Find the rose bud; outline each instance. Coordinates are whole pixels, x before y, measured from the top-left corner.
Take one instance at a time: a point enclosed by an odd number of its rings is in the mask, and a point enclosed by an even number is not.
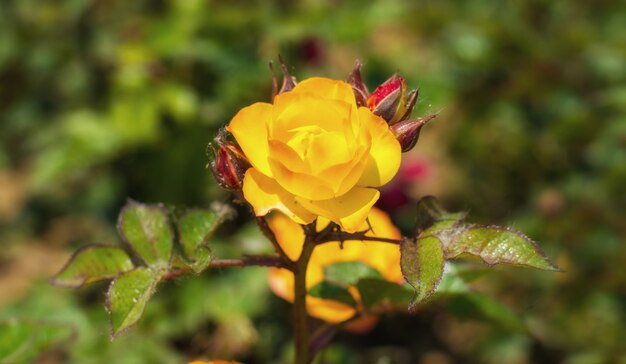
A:
[[[361,69],[362,63],[358,60],[356,60],[355,65],[351,73],[348,77],[346,82],[352,86],[356,101],[357,106],[367,106],[367,100],[369,96],[369,92],[366,85],[362,81],[361,73]]]
[[[391,125],[408,118],[416,102],[418,94],[417,90],[411,91],[407,96],[405,80],[400,76],[395,74],[378,87],[367,99],[367,107],[375,114],[382,117]]]
[[[242,188],[242,182],[246,171],[250,166],[250,164],[239,147],[234,143],[226,139],[221,131],[215,139],[216,148],[211,145],[213,157],[209,164],[215,178],[218,183],[222,188],[232,191],[240,191]]]
[[[404,120],[389,127],[400,144],[402,152],[408,152],[415,146],[419,138],[421,128],[428,122],[436,117],[436,113],[428,116],[411,120]]]

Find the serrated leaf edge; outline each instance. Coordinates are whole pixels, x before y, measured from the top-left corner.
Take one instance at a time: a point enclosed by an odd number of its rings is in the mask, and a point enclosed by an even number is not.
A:
[[[57,277],[67,269],[79,255],[85,251],[93,248],[102,247],[106,247],[111,248],[118,249],[129,255],[127,250],[123,247],[119,245],[110,244],[102,243],[92,243],[79,248],[74,252],[72,254],[68,260],[59,271],[54,276],[50,278],[50,283],[58,287],[67,288],[79,288],[89,283],[95,282],[101,280],[111,279],[115,279],[119,274],[124,273],[130,271],[119,272],[114,276],[107,276],[100,279],[97,279],[90,282],[85,282],[90,278],[86,277],[80,284],[74,285],[64,284],[57,281]],[[133,269],[137,269],[135,265]]]
[[[174,255],[174,249],[175,231],[172,226],[171,219],[169,212],[162,203],[152,204],[141,203],[130,198],[128,198],[126,204],[123,206],[118,215],[116,226],[118,233],[123,243],[132,254],[130,255],[145,266],[156,266],[159,268],[163,268],[163,266],[170,266]],[[159,209],[166,216],[166,224],[170,230],[172,238],[172,247],[167,261],[160,262],[165,264],[148,264],[134,248],[124,233],[122,227],[122,218],[126,210],[134,206],[139,206]],[[158,255],[153,244],[150,244],[153,252],[157,257]]]
[[[533,249],[538,255],[542,257],[547,264],[553,268],[549,269],[538,267],[523,263],[507,262],[490,262],[478,254],[474,254],[467,252],[460,252],[456,254],[451,254],[445,245],[444,248],[445,259],[448,260],[454,259],[465,254],[477,257],[483,261],[487,266],[492,267],[498,265],[502,265],[523,266],[545,271],[563,272],[563,270],[551,261],[547,256],[539,244],[521,232],[513,228],[494,225],[471,224],[455,235],[459,235],[473,229],[482,228],[492,229],[504,231],[512,233],[518,236],[531,245]]]
[[[148,290],[150,296],[153,296],[156,290],[157,285],[161,279],[162,273],[156,272],[150,267],[137,267],[130,271],[119,274],[110,284],[106,294],[105,304],[105,308],[109,316],[109,324],[111,331],[110,336],[112,341],[113,340],[137,324],[143,316],[143,314],[147,305],[147,301],[137,320],[127,325],[120,330],[116,331],[113,325],[110,302],[111,292],[116,282],[120,277],[126,273],[132,272],[138,269],[144,268],[150,270],[155,274],[155,278]],[[138,304],[135,301],[134,304]]]

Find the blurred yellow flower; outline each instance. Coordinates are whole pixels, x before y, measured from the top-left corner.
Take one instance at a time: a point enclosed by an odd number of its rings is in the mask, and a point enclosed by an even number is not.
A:
[[[352,87],[345,82],[323,78],[311,78],[301,82],[292,90],[276,96],[273,104],[265,103],[256,103],[243,109],[232,119],[227,129],[235,138],[252,166],[245,174],[243,186],[244,197],[253,207],[257,216],[263,216],[273,210],[279,210],[297,223],[303,224],[312,223],[319,215],[338,224],[346,231],[353,232],[361,228],[371,208],[380,196],[375,188],[387,183],[396,173],[399,167],[401,155],[400,145],[383,119],[373,113],[366,107],[357,107]]]
[[[338,242],[325,243],[316,247],[309,262],[306,279],[308,290],[324,280],[324,267],[338,262],[362,262],[379,271],[386,280],[397,283],[403,283],[403,277],[400,268],[400,253],[397,245],[379,242],[367,241],[346,241],[341,248]],[[299,258],[304,240],[304,234],[301,227],[283,214],[275,214],[269,220],[270,226],[274,232],[279,243],[289,258],[293,260]],[[346,304],[337,301],[319,298],[307,295],[307,311],[312,316],[331,323],[338,323],[351,318],[357,313],[356,309]],[[272,291],[280,297],[290,302],[294,300],[294,280],[293,273],[289,270],[272,267],[269,271],[269,281]],[[398,239],[402,236],[386,214],[377,208],[372,208],[368,217],[372,230],[366,235]],[[351,286],[350,292],[355,300],[360,305],[360,300],[357,290]],[[318,222],[317,228],[320,230],[329,223]],[[369,226],[365,223],[361,230],[366,230]]]
[[[231,361],[215,360],[217,361],[207,361],[209,362],[201,361],[196,361],[190,362],[187,364],[240,364],[242,363]]]

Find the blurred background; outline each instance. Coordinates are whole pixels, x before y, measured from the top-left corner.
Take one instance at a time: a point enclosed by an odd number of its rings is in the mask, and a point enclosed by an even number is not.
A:
[[[414,117],[439,112],[439,117],[423,129],[419,145],[407,155],[398,177],[387,187],[380,203],[404,230],[413,224],[415,200],[428,193],[438,196],[450,210],[469,210],[471,221],[514,226],[536,240],[566,272],[556,274],[509,267],[497,268],[474,283],[474,288],[503,303],[513,314],[501,316],[462,299],[435,300],[412,317],[400,311],[383,316],[378,326],[365,335],[342,333],[320,357],[320,363],[436,364],[457,363],[626,363],[626,50],[625,3],[621,1],[362,1],[56,0],[2,0],[0,8],[0,351],[13,354],[2,363],[177,363],[194,358],[236,359],[247,363],[282,363],[290,353],[290,306],[268,292],[264,269],[226,269],[163,284],[149,304],[140,324],[111,343],[104,303],[105,283],[70,290],[53,287],[48,282],[77,247],[92,242],[119,242],[114,226],[117,213],[128,197],[144,202],[162,202],[172,209],[208,206],[212,200],[229,201],[207,170],[206,145],[239,108],[257,101],[269,101],[271,84],[268,62],[281,54],[299,80],[314,75],[344,79],[358,57],[364,62],[363,74],[371,91],[395,71],[403,74],[410,88],[420,88],[420,98]],[[269,247],[244,215],[222,229],[214,250],[220,256],[266,251]]]

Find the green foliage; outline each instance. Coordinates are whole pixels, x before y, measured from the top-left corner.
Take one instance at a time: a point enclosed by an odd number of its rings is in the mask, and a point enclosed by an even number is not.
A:
[[[463,223],[464,214],[457,214],[447,213],[433,197],[425,197],[418,203],[417,220],[414,230],[415,238],[407,238],[403,240],[400,247],[402,272],[407,282],[415,288],[416,296],[408,309],[414,310],[418,304],[433,294],[437,288],[442,278],[446,261],[466,254],[478,256],[489,265],[502,264],[525,265],[530,267],[554,271],[558,269],[545,255],[537,244],[519,232],[512,229],[493,226],[480,226]]]
[[[107,296],[106,306],[111,319],[112,338],[136,323],[141,317],[148,301],[154,293],[160,278],[161,272],[145,267],[139,267],[134,270],[122,274],[111,283]]]
[[[400,247],[401,255],[401,266],[403,274],[407,282],[415,288],[416,294],[414,298],[409,306],[409,310],[415,310],[418,304],[433,294],[439,283],[443,274],[445,262],[443,248],[438,238],[431,236],[426,236],[415,240],[407,238],[403,240]]]
[[[405,307],[409,304],[414,293],[406,287],[395,283],[379,279],[369,278],[364,278],[357,282],[356,287],[357,287],[363,304],[366,309],[374,311],[381,306],[386,307],[390,306],[395,307]]]
[[[350,285],[354,285],[363,278],[382,278],[381,273],[367,264],[362,262],[355,261],[353,262],[342,262],[331,264],[324,266],[324,276],[327,281],[336,283],[345,286]]]
[[[121,235],[124,240],[143,262],[150,266],[159,266],[164,267],[168,265],[172,256],[173,242],[173,232],[169,223],[167,213],[163,207],[143,205],[131,200],[126,205],[120,213],[118,223],[118,229]]]
[[[105,279],[110,279],[115,278],[118,274],[132,270],[134,266],[129,256],[121,247],[101,244],[93,244],[83,247],[76,251],[67,263],[65,267],[53,278],[52,282],[60,286],[71,287],[79,287],[85,284]]]
[[[179,219],[178,224],[178,228],[180,239],[180,243],[186,258],[190,263],[191,268],[197,273],[203,270],[209,265],[211,257],[208,245],[208,240],[214,234],[216,229],[227,219],[233,216],[231,208],[226,205],[222,205],[216,211],[210,210],[191,210]]]
[[[38,322],[15,320],[9,320],[7,321],[0,321],[0,363],[11,363],[15,364],[26,363],[31,363],[42,352],[54,346],[68,341],[75,332],[69,326],[42,322]]]
[[[173,259],[174,235],[167,210],[162,205],[147,205],[130,200],[119,214],[118,223],[119,233],[132,252],[136,254],[144,265],[134,266],[129,256],[121,247],[98,244],[88,245],[78,250],[70,259],[64,268],[54,277],[53,282],[61,286],[74,287],[104,279],[114,279],[111,283],[107,294],[106,307],[110,317],[111,330],[113,339],[139,321],[149,300],[153,295],[160,280],[170,273],[177,274],[188,265],[179,255]],[[186,259],[190,260],[189,269],[198,273],[210,264],[210,253],[208,241],[222,223],[233,216],[233,211],[222,205],[217,211],[194,210],[185,214],[179,221],[180,239]]]
[[[334,300],[348,305],[353,307],[357,307],[357,303],[349,291],[345,286],[328,281],[323,281],[311,288],[308,292],[311,296],[326,299]]]
[[[560,269],[549,261],[543,252],[536,243],[519,232],[509,228],[496,227],[490,226],[478,226],[473,225],[463,228],[461,232],[451,234],[444,231],[443,234],[449,234],[455,236],[445,242],[447,258],[451,259],[463,254],[470,254],[480,257],[487,265],[504,264],[523,265],[535,268],[553,271],[557,271]]]

